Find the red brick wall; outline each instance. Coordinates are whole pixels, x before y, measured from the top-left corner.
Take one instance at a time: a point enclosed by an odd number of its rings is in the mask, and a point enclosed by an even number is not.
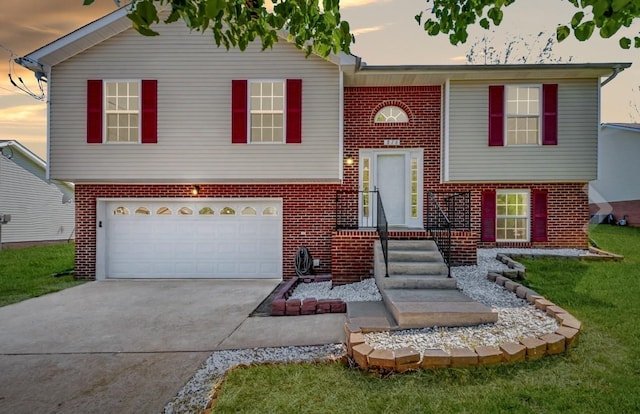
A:
[[[448,191],[452,192],[471,191],[472,199],[472,233],[465,236],[458,234],[458,238],[465,240],[463,249],[469,250],[469,239],[474,239],[479,243],[479,247],[544,247],[554,248],[567,247],[584,248],[588,246],[587,224],[589,219],[588,196],[583,183],[528,183],[506,184],[489,183],[475,184],[440,184],[441,124],[441,88],[437,86],[421,86],[417,87],[345,87],[345,114],[345,154],[354,157],[354,165],[345,167],[344,189],[358,190],[358,149],[363,148],[371,149],[390,148],[423,148],[424,166],[423,178],[426,210],[426,194],[430,191]],[[543,189],[548,191],[548,241],[543,243],[480,243],[480,200],[481,192],[487,189],[522,189],[526,190]],[[408,113],[410,122],[401,124],[374,124],[374,116],[381,107],[390,104],[400,106]],[[388,147],[384,145],[384,139],[400,139],[400,146]]]
[[[339,185],[316,184],[258,185],[201,185],[198,197],[274,197],[283,198],[283,275],[286,280],[295,276],[294,260],[297,249],[302,246],[307,246],[314,259],[320,259],[320,267],[315,270],[319,273],[330,273],[331,255],[331,234],[335,226],[335,193]],[[76,212],[76,254],[75,273],[78,278],[95,279],[96,239],[96,198],[129,197],[127,198],[152,197],[185,198],[190,196],[191,184],[159,185],[109,185],[77,184],[75,188]]]

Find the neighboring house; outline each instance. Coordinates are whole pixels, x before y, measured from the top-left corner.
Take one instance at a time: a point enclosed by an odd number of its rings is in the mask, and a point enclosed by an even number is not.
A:
[[[590,208],[595,220],[599,222],[609,214],[613,214],[616,222],[627,216],[627,224],[640,227],[640,124],[634,123],[604,123],[601,128],[598,152],[598,179],[590,183]]]
[[[73,199],[74,189],[72,184],[46,178],[46,163],[17,141],[13,140],[0,140],[0,215],[10,215],[11,219],[8,223],[0,225],[0,242],[2,246],[33,244],[43,242],[66,241],[74,238],[74,208]]]
[[[370,228],[378,224],[378,192],[383,203],[391,238],[431,238],[437,225],[435,199],[453,221],[453,264],[475,264],[477,247],[587,247],[588,198],[584,186],[596,177],[600,79],[624,70],[630,64],[503,65],[499,66],[366,66],[358,57],[342,54],[325,59],[304,53],[282,40],[264,53],[256,43],[243,52],[216,47],[211,37],[193,33],[178,23],[156,27],[161,36],[145,37],[132,30],[123,10],[119,10],[27,55],[18,62],[46,75],[50,89],[50,176],[76,183],[76,276],[83,278],[194,278],[201,277],[290,278],[295,275],[294,260],[298,247],[307,246],[316,261],[315,271],[332,274],[334,283],[358,281],[371,275],[374,240],[379,236]]]

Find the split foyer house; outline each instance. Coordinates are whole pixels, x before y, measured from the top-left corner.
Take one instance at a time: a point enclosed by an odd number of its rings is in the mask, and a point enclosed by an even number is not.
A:
[[[373,242],[379,238],[425,239],[447,234],[442,244],[452,264],[474,264],[476,247],[587,247],[588,197],[585,185],[597,175],[600,82],[630,65],[614,63],[592,64],[468,66],[368,66],[356,56],[341,54],[326,59],[306,54],[283,40],[264,52],[256,43],[243,52],[217,47],[209,36],[191,32],[179,23],[157,26],[160,36],[144,37],[132,30],[123,8],[25,56],[20,63],[46,75],[49,83],[49,117],[50,176],[76,183],[76,276],[83,278],[290,278],[295,275],[294,258],[299,247],[307,246],[316,261],[315,272],[332,274],[334,283],[346,283],[372,276]]]

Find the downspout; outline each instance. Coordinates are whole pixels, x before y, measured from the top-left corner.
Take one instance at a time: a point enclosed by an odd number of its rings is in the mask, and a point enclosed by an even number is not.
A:
[[[600,86],[602,87],[604,86],[615,78],[616,78],[618,74],[622,72],[624,69],[625,68],[615,67],[613,69],[613,73],[606,79],[602,82],[601,82]]]
[[[46,70],[47,85],[46,98],[46,112],[47,116],[46,125],[46,171],[45,179],[50,180],[50,164],[51,156],[50,145],[51,141],[50,137],[51,119],[51,67],[47,65]]]

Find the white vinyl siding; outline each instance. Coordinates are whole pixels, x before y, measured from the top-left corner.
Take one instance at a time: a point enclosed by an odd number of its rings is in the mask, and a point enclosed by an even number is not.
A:
[[[558,83],[558,145],[488,147],[488,82],[451,82],[449,93],[449,115],[447,120],[448,134],[448,159],[442,164],[448,166],[448,181],[460,182],[559,181],[588,181],[595,178],[597,173],[597,149],[599,121],[598,104],[598,79],[587,79],[583,80],[544,80],[532,81],[531,84]],[[490,84],[520,84],[516,81],[494,82]]]
[[[67,197],[56,182],[47,182],[44,177],[44,170],[40,170],[14,150],[12,160],[0,155],[0,210],[0,214],[11,214],[11,220],[7,225],[2,225],[1,243],[67,240],[74,237],[74,202],[63,203],[63,196],[66,202],[72,198],[71,189],[66,189]]]
[[[338,182],[342,158],[339,152],[339,67],[314,55],[305,58],[305,53],[282,39],[271,50],[261,51],[260,45],[250,45],[244,52],[234,49],[217,48],[210,36],[190,32],[179,23],[158,26],[161,36],[145,37],[132,30],[128,30],[53,67],[51,90],[51,177],[78,182],[290,182]],[[86,85],[88,79],[153,79],[158,81],[158,142],[154,145],[86,145]],[[233,79],[259,80],[268,79],[275,73],[279,79],[302,79],[302,143],[298,145],[239,145],[231,143],[231,85]]]

